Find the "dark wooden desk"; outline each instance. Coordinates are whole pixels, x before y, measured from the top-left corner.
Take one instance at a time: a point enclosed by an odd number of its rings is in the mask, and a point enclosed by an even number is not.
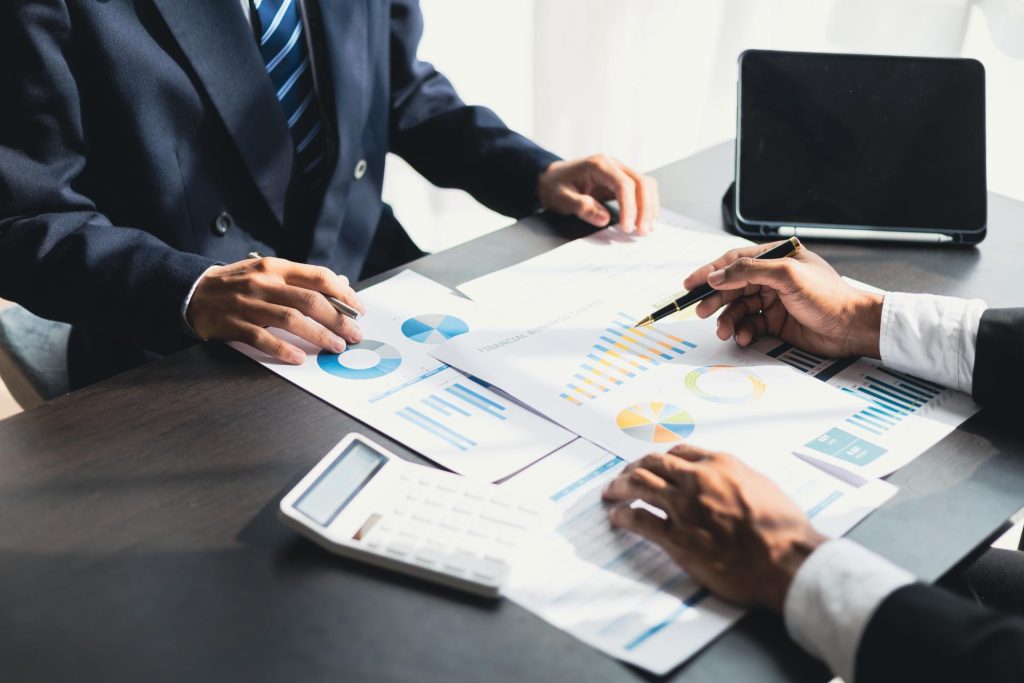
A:
[[[199,346],[0,423],[0,676],[9,681],[262,680],[326,681],[633,680],[645,676],[573,640],[510,602],[487,603],[333,557],[285,529],[274,516],[277,499],[339,438],[357,425],[351,419],[222,345]],[[993,533],[1024,501],[1024,469],[1018,427],[983,413],[891,479],[902,488],[897,497],[853,531],[853,537],[932,581]],[[993,195],[990,201],[990,238],[976,250],[942,250],[924,247],[823,245],[819,249],[844,273],[883,287],[988,297],[992,305],[1010,305],[1021,277],[1017,257],[1024,252],[1024,204]],[[827,681],[826,672],[786,640],[779,618],[755,613],[672,676],[684,681]],[[535,218],[418,262],[415,269],[449,285],[545,251],[582,230],[571,221]],[[657,171],[666,205],[719,226],[719,198],[731,175],[731,145],[723,145]]]

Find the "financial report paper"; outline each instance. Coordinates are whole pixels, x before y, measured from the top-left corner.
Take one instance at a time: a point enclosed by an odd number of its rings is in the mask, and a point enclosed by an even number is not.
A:
[[[860,409],[793,448],[802,456],[827,468],[839,468],[863,478],[883,477],[905,466],[977,412],[979,408],[966,394],[885,367],[880,361],[859,358],[835,359],[820,357],[771,338],[763,338],[753,348],[860,401]],[[714,231],[687,217],[664,210],[654,232],[644,239],[625,235],[615,229],[603,230],[521,263],[460,285],[459,289],[472,298],[491,307],[522,305],[527,302],[549,300],[554,296],[583,300],[594,293],[616,290],[632,292],[644,315],[677,296],[682,277],[733,248],[754,244],[748,240]],[[696,316],[692,308],[668,320],[690,320]],[[881,292],[868,284],[845,278],[854,287]]]
[[[452,294],[448,289],[410,270],[359,293],[368,313],[358,321],[365,339],[340,354],[322,351],[282,330],[270,330],[307,352],[306,362],[298,366],[280,363],[244,344],[232,343],[233,347],[310,393],[379,430],[444,467],[477,480],[494,481],[519,470],[575,438],[572,434],[474,379],[431,357],[430,351],[441,342],[469,332],[485,318],[479,306]]]
[[[501,486],[547,496],[557,505],[561,519],[557,527],[533,546],[530,555],[520,559],[504,592],[511,599],[604,653],[660,675],[680,665],[733,624],[744,612],[713,597],[679,568],[660,548],[631,533],[610,528],[606,507],[600,500],[601,491],[625,466],[625,460],[580,438],[508,480]],[[791,456],[760,462],[764,472],[797,502],[821,533],[836,536],[844,534],[896,492],[896,487],[874,479],[857,486],[845,483]]]
[[[666,321],[638,330],[631,326],[641,315],[633,297],[614,299],[595,294],[588,298],[548,303],[542,311],[536,303],[518,321],[512,308],[469,333],[433,349],[437,358],[498,387],[578,435],[629,460],[682,442],[734,454],[754,464],[766,452],[786,454],[861,410],[860,400],[795,371],[784,363],[763,354],[720,341],[715,335],[715,321],[697,319]]]

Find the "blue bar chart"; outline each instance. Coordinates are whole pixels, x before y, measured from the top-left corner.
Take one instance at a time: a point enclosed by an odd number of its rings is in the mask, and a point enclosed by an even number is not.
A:
[[[862,385],[852,387],[842,386],[843,391],[868,401],[870,405],[847,420],[851,424],[855,425],[873,434],[881,435],[907,417],[923,408],[944,390],[938,385],[875,365],[870,373],[864,373]]]
[[[661,364],[675,362],[697,345],[653,326],[642,329],[633,328],[633,324],[637,318],[624,312],[618,312],[606,329],[602,330],[560,395],[564,400],[581,407],[585,402],[613,389]]]
[[[508,406],[499,402],[497,395],[492,392],[483,392],[468,378],[461,381],[456,381],[429,395],[422,398],[414,405],[408,405],[397,411],[397,416],[461,451],[468,451],[477,445],[477,441],[466,433],[478,433],[488,426],[481,421],[494,420],[507,421]]]

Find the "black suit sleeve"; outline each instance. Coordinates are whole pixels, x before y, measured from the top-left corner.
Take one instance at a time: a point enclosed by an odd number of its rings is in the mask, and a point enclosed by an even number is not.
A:
[[[1019,393],[1016,389],[1024,380],[1024,308],[1010,309],[988,309],[982,314],[977,340],[976,358],[973,373],[973,396],[978,403],[995,406],[1004,405]]]
[[[909,681],[926,681],[930,683],[983,681],[993,683],[1024,681],[1024,619],[988,610],[939,588],[917,583],[897,590],[880,605],[865,629],[856,655],[855,676],[856,683],[905,683]]]
[[[47,318],[68,322],[162,353],[179,348],[186,339],[179,312],[192,283],[213,261],[176,250],[149,233],[131,226],[116,226],[95,204],[88,192],[89,135],[80,104],[80,89],[75,70],[75,30],[64,0],[36,0],[0,3],[0,64],[0,89],[4,99],[0,111],[0,294]]]
[[[391,4],[390,26],[391,91],[390,150],[403,157],[419,172],[436,185],[463,189],[490,208],[505,215],[522,217],[539,209],[535,186],[540,172],[558,158],[506,127],[497,115],[489,109],[464,104],[449,81],[429,64],[417,59],[416,53],[423,29],[423,18],[416,0],[396,0]]]

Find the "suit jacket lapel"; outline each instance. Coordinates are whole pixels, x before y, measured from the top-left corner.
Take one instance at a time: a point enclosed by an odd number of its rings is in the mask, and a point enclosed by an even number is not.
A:
[[[284,114],[265,70],[265,66],[238,0],[154,0],[170,30],[194,69],[237,146],[239,152],[274,216],[283,226],[285,201],[292,169],[294,149]]]

